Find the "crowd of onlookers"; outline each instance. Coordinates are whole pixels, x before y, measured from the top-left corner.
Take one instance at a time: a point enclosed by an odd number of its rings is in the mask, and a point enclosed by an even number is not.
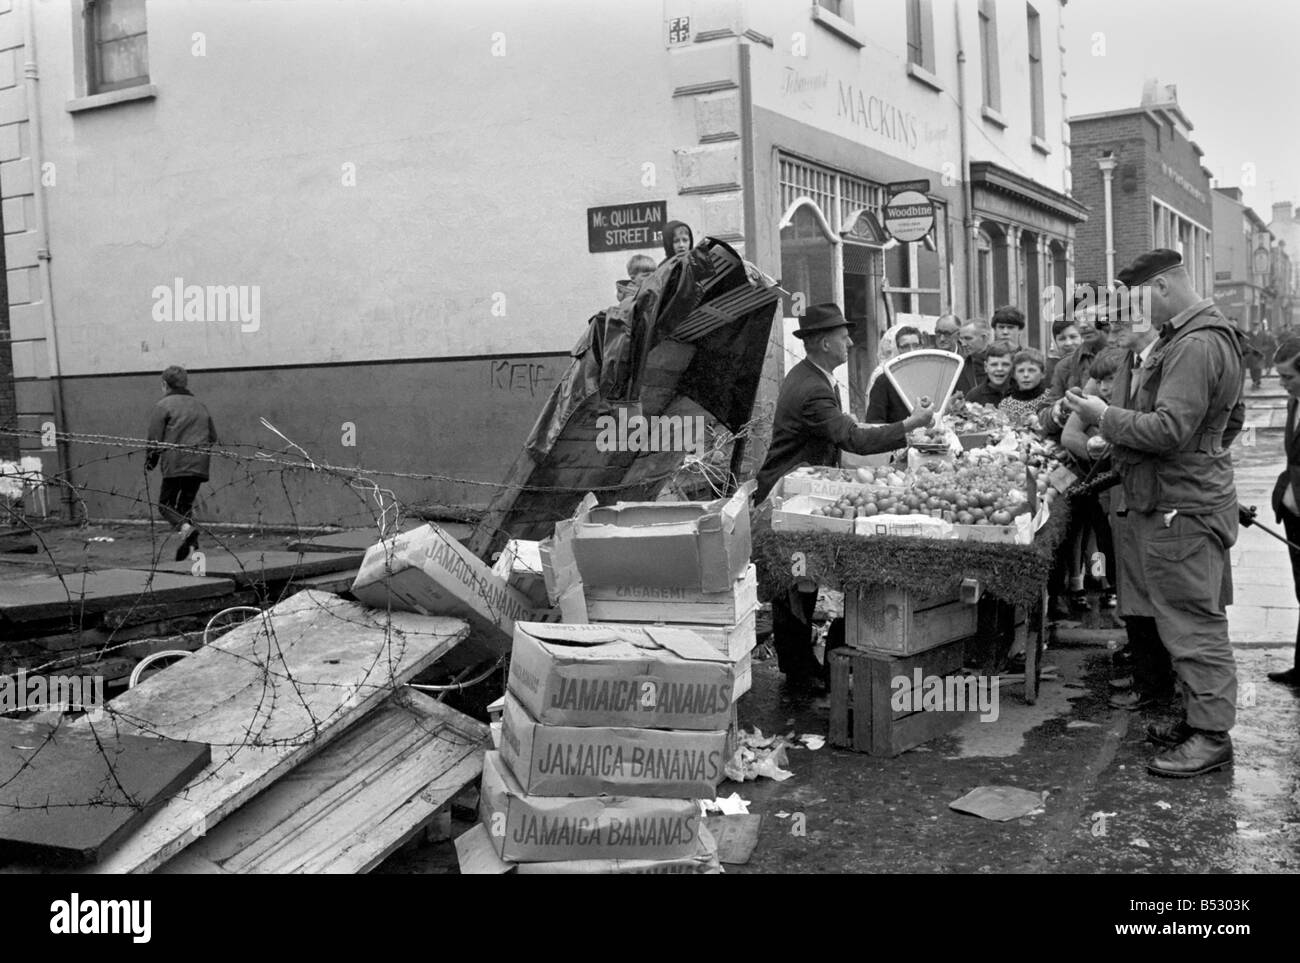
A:
[[[1011,305],[997,309],[990,320],[974,319],[964,322],[952,314],[938,318],[932,336],[906,326],[896,329],[893,336],[898,354],[926,346],[954,351],[966,358],[955,389],[962,395],[959,404],[978,404],[998,409],[1012,425],[1060,443],[1069,454],[1075,474],[1085,479],[1106,469],[1109,450],[1094,427],[1085,427],[1062,402],[1072,387],[1109,402],[1116,375],[1122,365],[1141,363],[1156,337],[1156,332],[1135,323],[1123,306],[1102,303],[1056,319],[1052,326],[1052,343],[1046,354],[1023,344],[1027,326],[1023,311]],[[1058,558],[1052,588],[1051,617],[1064,618],[1090,607],[1089,590],[1095,591],[1103,608],[1116,606],[1114,544],[1108,520],[1108,493],[1103,492],[1073,498],[1070,528]],[[887,379],[876,378],[871,385],[864,421],[882,424],[899,420],[907,411]]]

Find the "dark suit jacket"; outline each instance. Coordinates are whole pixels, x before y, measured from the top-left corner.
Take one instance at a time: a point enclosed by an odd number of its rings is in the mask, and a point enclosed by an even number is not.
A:
[[[843,412],[827,379],[808,359],[795,366],[786,377],[779,394],[773,421],[772,441],[765,461],[758,474],[757,501],[765,499],[778,479],[801,464],[824,466],[837,466],[841,450],[863,455],[900,448],[907,433],[901,422],[875,427],[859,425],[854,418]]]
[[[1286,455],[1286,464],[1279,476],[1272,495],[1272,505],[1278,521],[1282,521],[1283,513],[1282,502],[1287,484],[1291,486],[1297,503],[1300,503],[1300,432],[1294,425],[1297,407],[1300,403],[1293,397],[1288,400],[1284,450]]]
[[[871,424],[885,424],[904,420],[910,413],[905,402],[883,371],[877,377],[869,392],[867,409],[864,415],[864,421]]]

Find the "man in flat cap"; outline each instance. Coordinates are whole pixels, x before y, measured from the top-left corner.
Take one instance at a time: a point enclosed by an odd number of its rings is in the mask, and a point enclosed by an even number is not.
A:
[[[1131,307],[1142,308],[1160,333],[1145,361],[1115,384],[1110,404],[1071,389],[1065,401],[1087,424],[1098,423],[1103,437],[1113,445],[1113,461],[1123,477],[1115,508],[1129,530],[1131,550],[1119,557],[1121,604],[1128,615],[1153,617],[1182,689],[1185,719],[1148,728],[1148,738],[1166,748],[1149,762],[1148,771],[1161,776],[1192,777],[1230,765],[1233,753],[1229,732],[1235,722],[1236,676],[1225,608],[1233,600],[1229,550],[1237,538],[1238,510],[1229,448],[1242,424],[1242,333],[1196,291],[1178,253],[1162,248],[1138,257],[1118,278],[1131,290]]]
[[[757,501],[764,500],[781,477],[799,465],[838,466],[841,450],[863,455],[893,450],[903,445],[907,431],[931,424],[935,415],[929,402],[919,407],[902,421],[876,426],[861,424],[842,410],[839,389],[833,377],[834,370],[847,362],[851,340],[848,323],[836,303],[809,306],[795,333],[805,345],[806,358],[791,369],[781,387],[774,416],[772,439],[765,461],[758,474]],[[791,683],[826,683],[826,668],[816,662],[812,646],[812,617],[818,592],[796,588],[772,601],[773,632],[779,667]]]

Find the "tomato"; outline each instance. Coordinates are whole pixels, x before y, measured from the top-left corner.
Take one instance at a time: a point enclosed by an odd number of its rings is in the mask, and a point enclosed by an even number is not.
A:
[[[1005,510],[998,510],[991,517],[991,522],[996,525],[1007,525],[1011,523],[1012,517],[1010,513]]]

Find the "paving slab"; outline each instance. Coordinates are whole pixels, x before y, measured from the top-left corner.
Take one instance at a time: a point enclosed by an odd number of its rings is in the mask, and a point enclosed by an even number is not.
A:
[[[95,733],[65,725],[0,719],[0,838],[0,862],[14,860],[72,866],[93,861],[140,825],[153,811],[211,761],[208,744],[119,734],[110,730]]]
[[[218,577],[201,578],[190,575],[188,569],[182,573],[110,568],[95,571],[32,575],[0,580],[0,620],[19,623],[53,620],[75,615],[83,617],[134,603],[159,604],[227,595],[235,590],[234,580]]]
[[[302,553],[290,551],[253,550],[232,552],[219,549],[204,554],[204,570],[206,577],[228,579],[241,588],[253,585],[287,581],[358,568],[365,552],[316,552]],[[178,562],[161,562],[154,571],[191,574],[196,562],[189,560]]]

